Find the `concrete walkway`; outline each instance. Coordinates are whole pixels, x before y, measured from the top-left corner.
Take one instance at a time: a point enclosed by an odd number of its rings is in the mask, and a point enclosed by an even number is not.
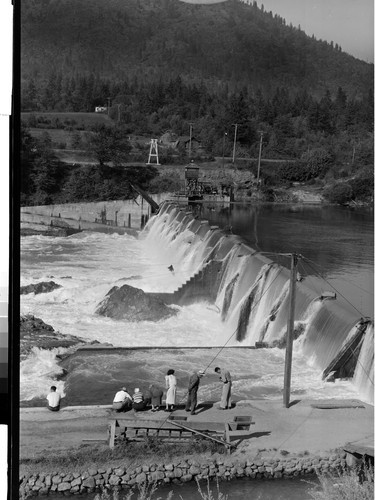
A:
[[[217,404],[198,405],[197,416],[190,416],[182,407],[176,410],[173,414],[188,416],[187,425],[190,420],[212,422],[220,422],[231,421],[235,415],[251,415],[256,424],[251,426],[251,436],[240,443],[235,454],[246,453],[246,456],[255,456],[260,450],[265,451],[274,456],[287,452],[294,454],[307,452],[311,454],[323,453],[342,447],[349,442],[364,440],[368,443],[373,442],[374,415],[374,406],[352,400],[340,401],[335,401],[335,408],[327,409],[313,408],[317,401],[305,400],[297,402],[287,409],[283,407],[282,401],[253,400],[237,402],[236,407],[225,411],[219,411]],[[83,440],[105,440],[107,436],[107,423],[112,411],[110,405],[102,406],[94,406],[66,407],[55,413],[50,412],[45,408],[21,408],[20,413],[20,458],[28,458],[41,454],[45,451],[62,450],[78,447],[83,444]],[[134,413],[132,409],[128,414],[130,418],[164,420],[170,415],[163,411],[154,413],[149,411]]]

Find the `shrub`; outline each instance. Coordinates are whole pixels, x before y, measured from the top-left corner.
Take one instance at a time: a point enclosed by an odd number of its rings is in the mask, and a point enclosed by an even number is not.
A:
[[[150,183],[149,189],[151,193],[173,192],[182,190],[184,184],[181,178],[175,173],[173,174],[163,174],[153,179]]]
[[[353,194],[353,198],[355,199],[371,197],[373,195],[374,187],[374,179],[373,172],[368,171],[364,171],[357,176],[349,182]]]
[[[349,202],[353,198],[353,194],[351,186],[347,183],[341,182],[343,183],[336,183],[328,187],[324,190],[323,195],[329,202],[342,205]]]
[[[310,496],[315,500],[373,500],[374,496],[374,472],[372,466],[363,465],[360,470],[356,468],[344,471],[336,475],[330,474],[325,475],[318,473],[319,484],[309,491]]]

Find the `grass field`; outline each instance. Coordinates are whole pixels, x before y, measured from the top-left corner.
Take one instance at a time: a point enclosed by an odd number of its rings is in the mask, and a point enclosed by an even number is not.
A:
[[[37,139],[41,139],[44,133],[48,133],[51,139],[53,144],[57,149],[57,145],[59,145],[61,150],[61,145],[65,143],[65,148],[69,149],[72,148],[73,133],[83,136],[83,132],[77,131],[72,132],[67,130],[60,129],[34,128],[30,128],[29,131],[31,136]]]
[[[54,129],[57,121],[61,123],[61,127],[72,125],[75,128],[80,128],[86,130],[96,124],[100,124],[113,125],[114,123],[107,114],[102,113],[64,112],[23,112],[21,115],[21,119],[27,123],[35,118],[38,122],[46,124],[50,123]]]

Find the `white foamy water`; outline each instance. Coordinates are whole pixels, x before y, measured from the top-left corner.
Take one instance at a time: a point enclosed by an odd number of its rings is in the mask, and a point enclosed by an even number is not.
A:
[[[64,353],[67,350],[63,348],[55,348],[51,350],[44,350],[34,347],[31,353],[26,360],[22,361],[20,367],[20,377],[21,381],[20,392],[20,400],[30,400],[34,398],[45,398],[50,386],[55,385],[59,393],[65,397],[64,386],[64,382],[56,380],[56,377],[62,374],[63,370],[58,364],[57,355]]]
[[[237,345],[231,325],[221,321],[218,309],[206,303],[195,304],[187,307],[179,307],[179,315],[164,321],[131,323],[102,317],[95,314],[96,307],[112,287],[127,284],[148,291],[170,292],[176,290],[189,276],[190,269],[197,264],[184,260],[184,245],[191,245],[189,241],[176,241],[176,251],[165,251],[161,248],[151,246],[150,242],[125,235],[109,235],[91,232],[85,232],[65,238],[38,236],[23,237],[21,241],[21,285],[53,280],[63,287],[49,293],[36,295],[30,294],[21,296],[21,314],[30,313],[41,319],[63,334],[77,335],[85,339],[111,343],[120,347],[143,346],[212,346]],[[231,370],[235,379],[234,390],[245,398],[251,393],[259,397],[280,397],[283,381],[284,350],[271,349],[267,350],[249,350],[245,357],[227,349],[221,353],[220,358]],[[54,378],[61,372],[55,357],[59,350],[47,351],[34,350],[29,358],[21,363],[21,400],[45,396]],[[319,370],[310,365],[300,352],[297,345],[294,355],[292,390],[307,397],[357,397],[356,392],[350,382],[323,383]],[[210,360],[197,350],[195,364],[200,367]],[[60,381],[56,383],[60,391],[64,391],[64,384]],[[173,273],[168,270],[170,263],[175,268]]]

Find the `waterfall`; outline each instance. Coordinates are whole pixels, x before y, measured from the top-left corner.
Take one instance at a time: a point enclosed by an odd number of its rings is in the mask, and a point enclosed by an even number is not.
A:
[[[210,227],[207,221],[195,220],[192,215],[172,204],[164,204],[158,215],[151,219],[146,226],[146,237],[154,251],[161,252],[165,258],[170,260],[176,270],[184,273],[185,281],[212,260],[222,262],[215,304],[221,312],[221,318],[229,335],[236,337],[233,343],[252,347],[257,341],[264,341],[271,345],[283,347],[286,333],[289,304],[289,270],[272,261],[246,244],[238,236],[225,234],[216,227]],[[359,320],[356,312],[348,308],[347,303],[339,297],[335,301],[322,298],[317,290],[312,277],[307,276],[304,281],[297,283],[295,310],[295,335],[299,349],[309,360],[315,366],[323,371],[336,356],[353,333]],[[373,369],[373,348],[370,338],[373,334],[373,326],[367,333],[360,355],[355,376],[355,382],[366,394],[371,390],[367,387],[371,382],[366,374]]]
[[[364,339],[361,348],[353,379],[353,382],[362,398],[369,403],[374,404],[374,324],[370,323],[367,327]]]
[[[232,298],[233,294],[234,288],[239,276],[238,272],[231,280],[228,284],[225,289],[225,293],[224,298],[221,314],[221,319],[224,321],[226,318]]]

